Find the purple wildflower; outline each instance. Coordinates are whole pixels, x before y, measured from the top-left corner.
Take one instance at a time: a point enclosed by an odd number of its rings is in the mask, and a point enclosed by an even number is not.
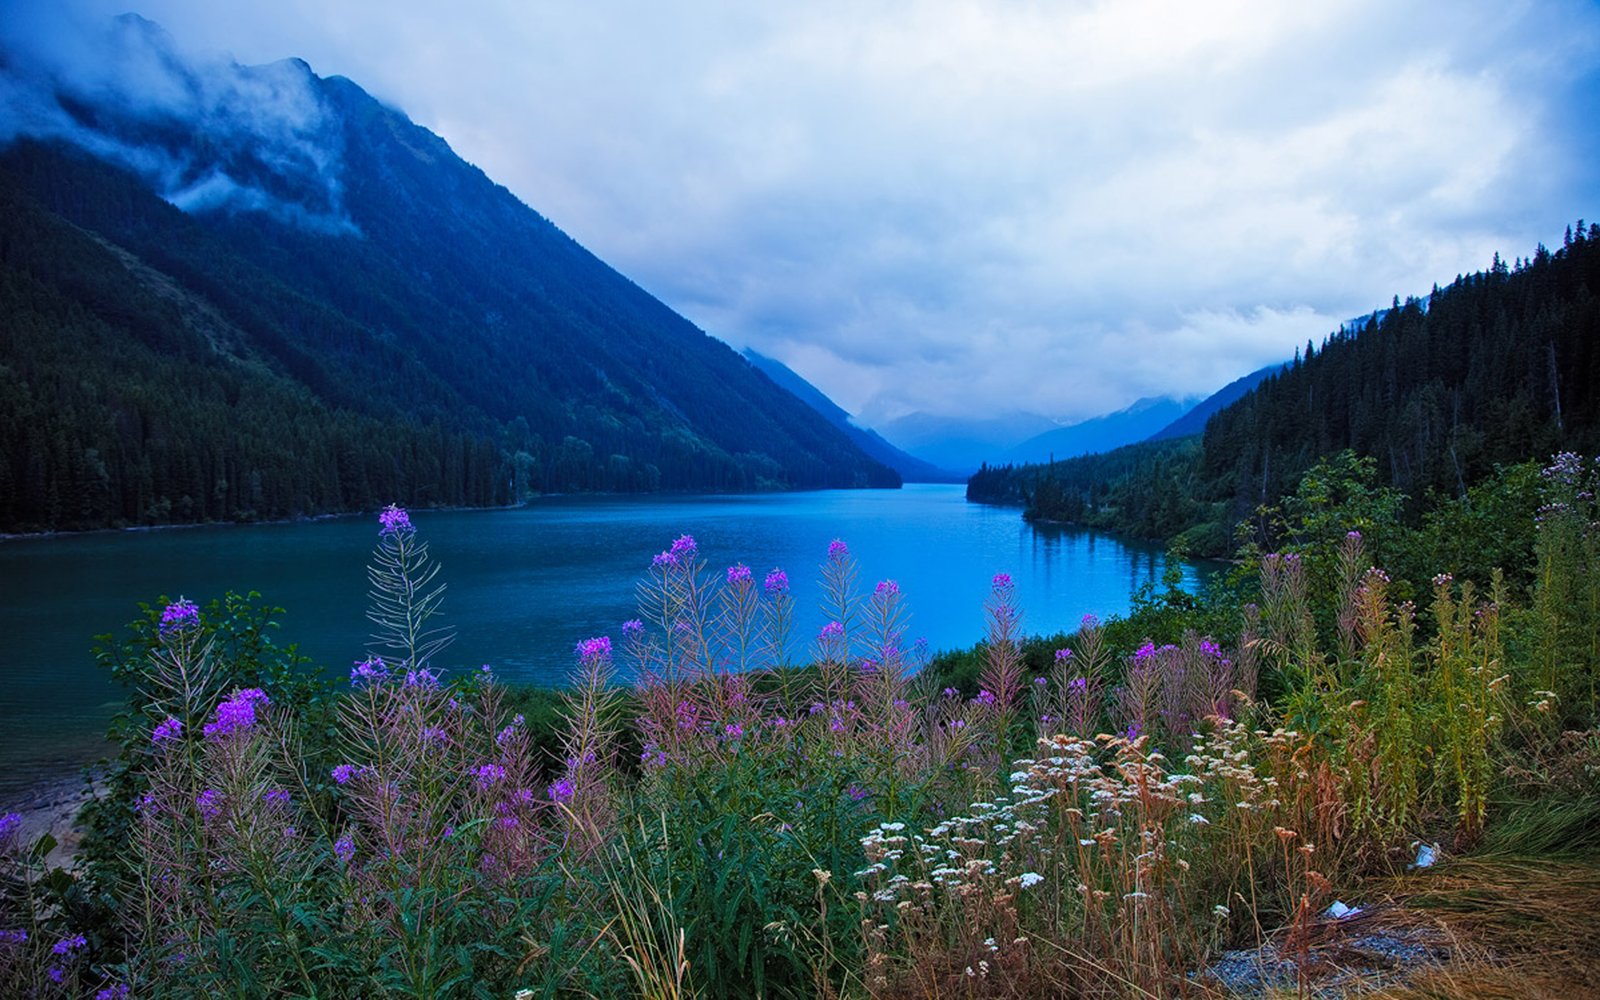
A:
[[[1157,651],[1152,641],[1147,640],[1134,652],[1133,657],[1136,662],[1143,662],[1154,656]]]
[[[57,966],[53,966],[47,969],[47,975],[54,983],[59,984],[63,983],[65,974],[63,969]]]
[[[840,539],[836,538],[829,544],[828,551],[828,558],[831,560],[843,560],[849,556],[849,550],[847,544]]]
[[[612,654],[612,645],[609,636],[600,636],[583,640],[577,644],[576,653],[580,660],[587,661],[609,658]]]
[[[981,689],[973,700],[974,703],[992,706],[996,703],[996,697],[993,693],[986,689]]]
[[[333,848],[334,852],[341,862],[348,864],[355,854],[355,847],[351,834],[345,833],[335,843]]]
[[[1352,530],[1347,532],[1346,537],[1348,540],[1355,541],[1360,541],[1362,538],[1362,533],[1358,530]]]
[[[1068,688],[1075,692],[1082,693],[1087,691],[1087,678],[1080,676],[1072,679],[1069,683]]]
[[[388,679],[389,673],[387,666],[381,657],[373,656],[356,664],[349,674],[352,685],[358,685],[364,682],[370,684],[377,683]]]
[[[866,798],[869,793],[864,789],[852,784],[845,789],[845,795],[852,801],[860,801]]]
[[[127,1000],[130,994],[130,987],[126,984],[119,983],[99,990],[95,995],[95,1000]]]
[[[270,704],[270,699],[258,688],[238,690],[218,706],[216,719],[204,727],[204,735],[210,739],[219,739],[234,733],[249,730],[256,721],[256,706]]]
[[[661,552],[654,556],[652,562],[653,567],[658,567],[674,566],[678,565],[678,559],[672,552]]]
[[[1060,648],[1055,651],[1054,656],[1054,661],[1059,664],[1071,660],[1074,654],[1070,648]]]
[[[730,586],[737,586],[750,583],[752,579],[752,571],[748,566],[741,563],[727,568],[726,575],[726,583]]]
[[[361,776],[366,772],[365,768],[350,764],[342,764],[334,767],[330,774],[337,784],[346,785],[353,779]]]
[[[1044,676],[1039,676],[1034,679],[1034,684],[1042,688],[1043,687],[1048,684],[1048,678]]]
[[[285,807],[289,806],[291,799],[290,793],[286,790],[282,789],[269,789],[262,793],[263,801],[270,805]]]
[[[897,596],[901,593],[897,581],[891,579],[882,581],[876,585],[875,595],[881,598]]]
[[[469,771],[474,777],[479,788],[485,790],[504,779],[506,774],[504,766],[491,763],[482,765]]]
[[[217,817],[222,812],[222,795],[217,790],[208,788],[204,790],[196,796],[195,801],[196,806],[203,818],[208,820]]]
[[[575,793],[575,788],[572,782],[566,778],[561,778],[548,786],[547,793],[551,801],[558,803],[571,801]]]
[[[197,627],[200,623],[199,610],[193,602],[182,598],[166,606],[162,614],[159,626],[160,634],[166,635],[193,627]]]
[[[788,592],[790,586],[788,577],[782,569],[775,568],[765,577],[764,588],[769,595],[775,595]]]
[[[1100,621],[1097,616],[1091,613],[1087,613],[1082,618],[1080,622],[1080,628],[1084,630],[1092,630],[1099,627]]]
[[[56,955],[67,955],[88,945],[86,939],[82,934],[58,941],[52,948],[52,953]]]
[[[642,635],[643,630],[643,624],[641,620],[637,619],[633,619],[622,623],[621,630],[625,637]]]
[[[0,816],[0,840],[4,840],[22,829],[22,813],[6,813],[5,816]]]
[[[1138,739],[1144,729],[1138,721],[1131,721],[1123,735],[1128,742],[1132,742]]]
[[[26,943],[28,936],[26,930],[20,929],[9,929],[5,930],[0,930],[0,944],[14,945]]]
[[[183,725],[179,719],[170,716],[165,720],[157,725],[152,732],[151,739],[152,744],[159,744],[169,740],[178,739],[181,735]]]
[[[414,529],[406,510],[394,504],[390,504],[379,513],[380,535],[396,535],[402,532],[412,532]]]
[[[1012,578],[1009,573],[1000,572],[995,574],[992,580],[992,585],[994,589],[999,590],[1010,588],[1013,584]]]
[[[685,533],[675,540],[670,549],[670,554],[679,560],[692,561],[697,554],[697,544],[694,538]]]
[[[728,739],[738,739],[744,735],[743,727],[738,722],[734,722],[726,725],[724,729],[725,734]]]
[[[437,689],[439,685],[437,673],[427,668],[406,671],[403,683],[405,687],[420,687],[432,689]]]
[[[819,640],[826,642],[841,640],[844,636],[844,626],[839,621],[829,621],[819,632]]]

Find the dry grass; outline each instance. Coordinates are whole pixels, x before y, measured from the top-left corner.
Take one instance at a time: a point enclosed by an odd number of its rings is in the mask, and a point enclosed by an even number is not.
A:
[[[1600,996],[1600,863],[1499,858],[1457,859],[1432,869],[1370,882],[1363,888],[1361,914],[1341,920],[1322,920],[1312,925],[1303,957],[1305,980],[1293,986],[1293,963],[1271,945],[1256,950],[1244,964],[1270,969],[1276,988],[1248,987],[1236,979],[1217,995],[1259,998],[1317,997],[1332,1000],[1361,997],[1382,1000],[1583,1000]]]
[[[1432,872],[1409,875],[1395,880],[1391,891],[1400,899],[1396,918],[1432,922],[1457,942],[1456,960],[1438,969],[1425,971],[1406,986],[1379,994],[1394,1000],[1487,1000],[1501,998],[1569,1000],[1600,995],[1600,866],[1590,863],[1510,859],[1459,860]]]

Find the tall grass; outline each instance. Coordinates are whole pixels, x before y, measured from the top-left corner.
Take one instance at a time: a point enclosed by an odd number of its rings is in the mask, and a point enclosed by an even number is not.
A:
[[[826,624],[798,665],[788,574],[736,565],[713,573],[688,535],[655,556],[639,589],[640,617],[577,646],[577,682],[563,695],[554,738],[533,730],[488,667],[449,679],[434,665],[443,647],[437,574],[404,511],[385,510],[372,565],[374,645],[335,698],[308,697],[285,676],[255,674],[222,654],[219,614],[178,600],[147,620],[147,654],[122,755],[132,819],[115,846],[125,861],[115,877],[50,875],[10,819],[0,819],[0,982],[12,995],[313,996],[1168,996],[1188,990],[1210,955],[1277,934],[1281,954],[1306,956],[1312,927],[1333,894],[1400,865],[1418,839],[1550,852],[1595,815],[1596,736],[1565,727],[1593,724],[1589,530],[1548,504],[1535,589],[1523,603],[1502,582],[1436,578],[1425,614],[1400,600],[1353,530],[1325,556],[1326,607],[1307,584],[1309,554],[1269,555],[1235,636],[1182,633],[1117,649],[1094,617],[1032,661],[1009,576],[994,578],[975,697],[940,682],[906,641],[907,601],[897,580],[864,588],[845,542],[835,541],[819,561]],[[1551,504],[1582,505],[1588,467],[1563,457],[1550,478]]]

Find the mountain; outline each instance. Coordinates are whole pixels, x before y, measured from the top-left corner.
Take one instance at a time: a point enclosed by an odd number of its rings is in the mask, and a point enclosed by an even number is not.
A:
[[[282,517],[406,504],[505,504],[539,492],[895,487],[900,478],[817,413],[592,254],[453,152],[445,141],[340,77],[320,78],[298,59],[256,68],[186,59],[158,26],[127,14],[95,41],[92,69],[62,63],[47,52],[0,51],[0,316],[0,531]]]
[[[1235,380],[1191,408],[1161,430],[1150,436],[1147,440],[1156,441],[1168,440],[1203,433],[1207,422],[1212,415],[1237,401],[1268,377],[1281,371],[1286,365],[1281,363],[1266,366]]]
[[[896,471],[906,482],[963,482],[966,476],[940,469],[909,454],[891,444],[875,431],[855,425],[852,416],[788,366],[747,347],[742,353],[749,362],[781,388],[791,393],[851,438],[864,453]]]
[[[986,462],[995,461],[1010,448],[1027,439],[1060,426],[1055,420],[1033,413],[1020,411],[981,418],[945,417],[919,412],[909,414],[877,427],[884,438],[918,458],[939,467],[970,473]]]
[[[1411,298],[1342,328],[1208,418],[1203,435],[1139,443],[1108,453],[1042,465],[990,467],[968,480],[969,499],[1026,505],[1026,516],[1067,521],[1181,543],[1196,555],[1227,555],[1246,518],[1258,545],[1280,544],[1275,517],[1254,515],[1297,491],[1306,472],[1324,460],[1371,481],[1355,481],[1356,492],[1388,487],[1410,499],[1404,515],[1413,517],[1431,495],[1469,504],[1472,490],[1514,466],[1565,451],[1590,454],[1600,448],[1600,226],[1579,222],[1556,251],[1539,246],[1532,256],[1509,265],[1496,255],[1488,270],[1465,276],[1423,298]]]
[[[1193,402],[1167,397],[1146,397],[1119,411],[1039,434],[1006,451],[1000,461],[1007,463],[1045,462],[1106,451],[1147,438],[1183,415]]]

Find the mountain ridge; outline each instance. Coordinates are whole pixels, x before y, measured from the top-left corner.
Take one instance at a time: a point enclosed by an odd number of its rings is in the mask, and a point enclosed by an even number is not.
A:
[[[95,106],[82,94],[45,92],[20,58],[0,66],[12,91],[29,86],[41,137],[14,135],[0,145],[0,190],[17,209],[0,222],[0,300],[9,315],[29,317],[0,342],[0,357],[19,393],[0,415],[38,428],[0,448],[0,478],[17,495],[0,502],[0,531],[291,516],[371,508],[384,503],[494,505],[546,492],[898,487],[900,477],[737,355],[606,264],[420,126],[344,78],[319,78],[298,60],[261,68],[195,68],[182,106]],[[221,331],[258,367],[225,399],[175,397],[172,387],[218,371],[214,350],[176,318],[183,311]],[[297,461],[259,443],[237,422],[239,397],[298,421],[307,456],[342,451],[346,462]],[[57,346],[94,343],[105,358],[138,348],[153,353],[109,383],[95,360]],[[293,114],[274,125],[268,109],[238,110],[225,102],[234,92],[269,85]],[[148,44],[150,29],[119,21],[116,45]],[[86,506],[67,499],[86,476],[102,483]],[[139,289],[141,282],[183,290],[180,306]],[[129,171],[132,150],[160,166],[156,176]],[[259,148],[232,132],[241,120],[265,133]],[[96,398],[70,387],[74,366],[99,389]],[[180,427],[163,414],[207,405]],[[240,485],[285,479],[281,490]],[[97,271],[73,263],[74,256],[101,261]],[[407,452],[385,455],[385,438]]]
[[[763,355],[751,348],[746,348],[742,353],[758,370],[822,415],[851,438],[865,453],[892,468],[907,482],[953,483],[966,481],[964,476],[935,466],[896,447],[874,430],[856,424],[853,417],[824,393],[780,361]]]
[[[1527,466],[1563,451],[1592,452],[1600,438],[1600,226],[1578,222],[1557,251],[1541,246],[1513,266],[1496,254],[1488,269],[1463,276],[1423,298],[1412,297],[1337,330],[1208,418],[1203,434],[1131,445],[1108,453],[1044,465],[986,468],[969,480],[968,499],[1025,505],[1025,516],[1070,522],[1173,543],[1196,555],[1227,556],[1244,530],[1263,551],[1284,542],[1280,507],[1313,468],[1331,469],[1355,492],[1393,491],[1403,520],[1441,496],[1466,513],[1478,487],[1516,476],[1538,476]],[[1381,533],[1385,523],[1340,526]]]

